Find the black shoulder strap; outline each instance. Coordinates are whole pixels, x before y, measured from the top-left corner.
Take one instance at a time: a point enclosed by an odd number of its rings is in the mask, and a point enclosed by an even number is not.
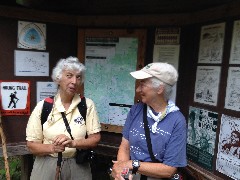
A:
[[[86,123],[86,118],[87,108],[86,101],[85,97],[81,97],[81,101],[78,105],[77,107],[78,107],[80,113],[84,119]]]
[[[81,101],[78,105],[78,108],[80,113],[84,119],[85,121],[85,125],[86,123],[86,118],[87,108],[86,101],[85,97],[81,97]],[[85,138],[89,137],[88,136],[86,132]]]
[[[44,100],[43,107],[41,115],[41,123],[42,125],[46,122],[49,115],[51,111],[53,106],[53,102],[54,96],[50,97],[49,97]]]
[[[54,96],[50,97],[49,97],[44,100],[43,107],[41,115],[41,123],[42,125],[46,122],[49,115],[53,107],[53,104]],[[80,113],[86,122],[86,118],[87,108],[86,101],[85,97],[81,97],[81,101],[77,106],[79,110]]]
[[[80,112],[85,121],[86,124],[86,113],[87,109],[85,97],[81,97],[81,101],[78,105],[79,112]],[[71,133],[71,129],[69,125],[68,121],[64,112],[61,112],[62,117],[67,130],[72,140],[74,139]],[[85,137],[87,138],[87,132]]]
[[[71,129],[67,120],[66,116],[64,112],[61,112],[62,117],[65,125],[66,127],[67,132],[68,132],[72,140],[74,139],[71,133]]]
[[[148,105],[144,104],[143,111],[143,117],[144,127],[146,139],[149,153],[152,161],[155,162],[159,162],[159,160],[157,160],[153,154],[152,147],[151,139],[150,135],[149,126],[148,128],[147,113],[147,106]]]

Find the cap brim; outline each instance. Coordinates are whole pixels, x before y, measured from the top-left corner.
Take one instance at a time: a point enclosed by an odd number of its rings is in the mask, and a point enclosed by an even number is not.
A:
[[[136,79],[144,79],[148,78],[153,77],[153,76],[143,71],[139,70],[140,71],[131,72],[130,74]]]

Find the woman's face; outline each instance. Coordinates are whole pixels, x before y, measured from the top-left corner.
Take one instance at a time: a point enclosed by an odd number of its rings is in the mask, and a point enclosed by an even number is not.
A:
[[[140,93],[141,97],[143,103],[145,103],[149,105],[151,105],[151,101],[152,103],[155,99],[157,95],[157,89],[153,87],[151,80],[148,78],[149,79],[144,79],[140,81],[139,85],[136,90],[137,93]]]
[[[62,75],[62,76],[59,82],[60,90],[67,95],[71,95],[73,96],[78,91],[81,84],[81,73],[77,72],[79,71],[73,70],[63,70]]]

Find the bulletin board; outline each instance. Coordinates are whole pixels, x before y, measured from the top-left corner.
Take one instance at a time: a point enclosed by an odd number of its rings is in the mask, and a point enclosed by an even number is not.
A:
[[[235,54],[239,54],[238,47],[239,38],[237,38],[238,31],[234,28],[238,21],[230,21],[214,22],[207,24],[202,24],[194,30],[200,35],[193,43],[197,44],[194,58],[190,58],[180,69],[179,74],[183,74],[186,69],[192,72],[184,77],[186,82],[190,82],[188,88],[189,96],[186,107],[188,107],[187,117],[188,125],[187,154],[188,160],[188,168],[193,169],[195,173],[210,179],[239,179],[240,171],[240,155],[239,150],[240,146],[239,141],[240,130],[239,81],[239,76],[240,68]],[[182,104],[187,100],[186,96],[178,96],[178,104]],[[179,94],[184,91],[185,85],[182,84],[178,90]],[[235,60],[230,60],[233,55]],[[234,53],[229,51],[233,49]],[[232,42],[237,42],[237,45]]]
[[[83,61],[87,69],[86,76],[82,93],[88,98],[92,99],[96,106],[103,131],[107,131],[120,133],[125,122],[128,113],[131,107],[136,101],[140,100],[139,97],[135,96],[135,86],[136,88],[135,79],[130,74],[130,72],[140,69],[144,66],[144,55],[146,40],[146,34],[145,30],[137,30],[95,29],[79,29],[79,47],[78,52],[79,59],[84,59]]]

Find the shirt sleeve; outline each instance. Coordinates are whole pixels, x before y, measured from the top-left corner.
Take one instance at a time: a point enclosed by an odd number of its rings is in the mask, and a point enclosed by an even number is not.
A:
[[[87,133],[88,135],[96,133],[101,131],[101,126],[99,120],[98,114],[94,103],[91,99],[87,98],[86,97],[87,109],[86,121],[87,129]]]
[[[29,141],[42,142],[43,140],[43,135],[41,121],[41,114],[43,105],[43,101],[40,101],[34,109],[30,116],[30,117],[27,124],[26,131],[26,140]]]

